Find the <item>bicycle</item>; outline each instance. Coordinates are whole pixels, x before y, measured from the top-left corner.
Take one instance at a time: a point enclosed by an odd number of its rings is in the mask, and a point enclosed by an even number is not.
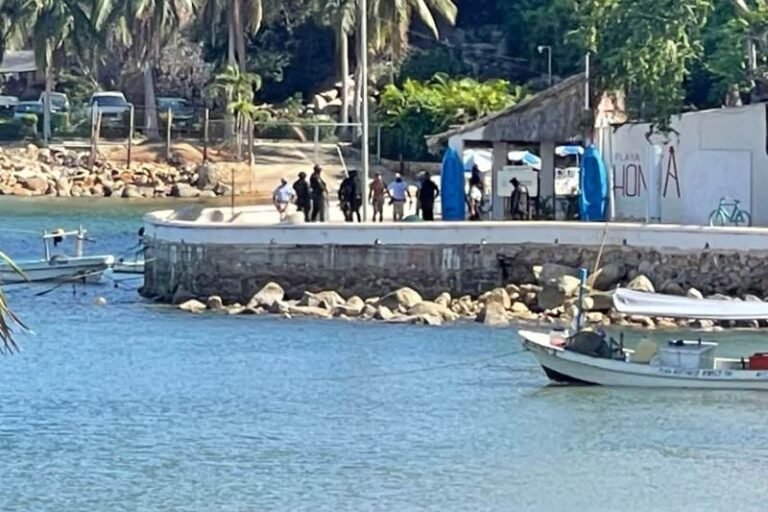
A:
[[[738,226],[742,225],[751,226],[751,217],[748,212],[739,208],[740,201],[736,199],[729,203],[726,198],[721,198],[717,209],[713,210],[709,217],[709,226],[723,226],[729,223]],[[732,207],[731,212],[727,209]]]

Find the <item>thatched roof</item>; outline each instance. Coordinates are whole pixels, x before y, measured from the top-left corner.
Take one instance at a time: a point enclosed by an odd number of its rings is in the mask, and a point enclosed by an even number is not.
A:
[[[35,72],[37,69],[34,52],[30,50],[24,50],[22,51],[6,51],[0,63],[0,74],[23,73]]]
[[[563,142],[582,139],[585,119],[587,114],[584,109],[584,74],[578,74],[570,77],[553,86],[530,97],[513,106],[448,131],[427,137],[427,145],[434,150],[439,149],[453,136],[482,128],[482,140],[491,142],[498,141],[527,143],[552,142]]]

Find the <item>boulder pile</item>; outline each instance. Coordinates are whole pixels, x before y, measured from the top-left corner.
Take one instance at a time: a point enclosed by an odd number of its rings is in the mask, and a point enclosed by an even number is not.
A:
[[[136,198],[171,197],[185,198],[212,197],[231,194],[231,186],[223,180],[219,180],[215,177],[220,174],[212,164],[195,164],[173,165],[165,163],[148,163],[134,164],[131,169],[101,158],[91,163],[89,152],[40,148],[31,144],[23,149],[0,149],[0,195],[8,195],[28,197],[95,197]]]
[[[269,282],[245,304],[236,303],[226,304],[219,296],[197,297],[182,289],[177,290],[172,302],[180,309],[197,313],[208,311],[232,314],[279,315],[285,318],[302,317],[372,320],[400,324],[419,324],[435,326],[463,320],[474,321],[493,327],[501,327],[516,323],[567,325],[571,323],[578,312],[580,282],[576,275],[577,269],[555,264],[535,265],[531,271],[536,277],[536,283],[510,284],[490,290],[477,296],[465,295],[455,298],[445,291],[430,301],[412,288],[404,287],[378,297],[363,298],[356,296],[345,298],[335,291],[305,292],[302,297],[289,298],[279,283]],[[652,281],[643,274],[628,274],[621,265],[608,264],[589,277],[583,291],[582,307],[585,312],[584,319],[589,326],[633,326],[647,329],[670,328],[712,329],[720,327],[760,327],[755,321],[743,324],[728,322],[718,325],[710,321],[697,321],[624,315],[613,310],[612,291],[618,285],[635,290],[650,292],[655,291]],[[693,298],[704,298],[700,291],[692,288],[680,293]],[[744,300],[761,300],[755,297]]]

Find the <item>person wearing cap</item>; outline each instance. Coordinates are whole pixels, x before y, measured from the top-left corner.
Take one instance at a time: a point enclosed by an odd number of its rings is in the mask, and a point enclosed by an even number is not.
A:
[[[294,182],[293,187],[295,193],[297,209],[304,214],[305,223],[310,221],[311,203],[311,199],[309,186],[306,180],[306,172],[300,172],[296,181]]]
[[[326,220],[325,208],[327,199],[327,186],[321,176],[322,169],[319,165],[315,165],[313,169],[313,173],[310,179],[310,192],[312,203],[312,210],[311,221],[314,222],[318,221],[323,222]]]
[[[402,221],[404,217],[404,206],[407,198],[412,205],[412,200],[407,183],[403,180],[401,175],[397,172],[394,183],[392,182],[389,187],[389,191],[393,208],[393,222]]]
[[[288,184],[288,180],[285,178],[281,178],[280,184],[273,192],[273,202],[279,214],[281,220],[285,219],[287,212],[288,205],[295,199],[296,195],[292,187]]]
[[[385,196],[389,196],[389,191],[382,178],[382,173],[376,173],[374,178],[369,187],[369,195],[368,199],[373,208],[373,221],[375,222],[378,217],[379,222],[383,222],[383,211],[385,200]]]

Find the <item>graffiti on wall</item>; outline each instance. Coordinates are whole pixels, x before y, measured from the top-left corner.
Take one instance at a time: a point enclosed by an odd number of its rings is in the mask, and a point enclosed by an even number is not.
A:
[[[641,197],[648,189],[646,173],[643,167],[640,153],[632,152],[622,153],[618,152],[613,154],[613,189],[616,197],[632,198]],[[679,170],[674,147],[670,146],[663,158],[662,167],[665,171],[664,176],[662,194],[663,198],[671,197],[682,198],[681,192]]]

